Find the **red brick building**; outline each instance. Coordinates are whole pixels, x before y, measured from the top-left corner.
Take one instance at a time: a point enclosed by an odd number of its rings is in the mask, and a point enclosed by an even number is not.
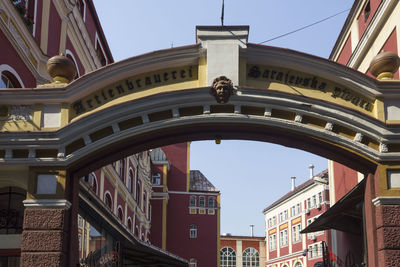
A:
[[[151,150],[153,191],[151,203],[152,211],[151,243],[188,260],[191,266],[219,266],[219,231],[220,209],[220,193],[204,175],[199,170],[190,170],[190,143],[181,143]]]

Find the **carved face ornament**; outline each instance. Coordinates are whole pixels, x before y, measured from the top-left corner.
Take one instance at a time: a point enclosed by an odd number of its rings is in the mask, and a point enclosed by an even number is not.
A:
[[[213,82],[212,87],[210,90],[210,94],[215,97],[216,101],[221,104],[226,103],[229,101],[230,96],[234,94],[233,85],[232,81],[225,76],[222,76],[215,78]]]

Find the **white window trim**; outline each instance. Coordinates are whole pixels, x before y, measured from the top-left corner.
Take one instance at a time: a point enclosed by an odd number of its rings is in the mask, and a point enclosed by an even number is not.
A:
[[[101,45],[100,46],[100,48],[106,61],[106,65],[108,65],[109,61],[108,63],[108,58],[107,58],[105,53],[104,50],[102,43],[99,38],[98,35],[97,31],[96,30],[95,37],[95,50],[97,50],[97,44]]]
[[[67,49],[66,49],[65,53],[66,55],[70,55],[74,62],[76,69],[78,77],[82,76],[80,75],[80,71],[78,66],[77,61],[74,55],[71,50]]]
[[[1,64],[3,65],[0,65],[0,75],[4,72],[2,71],[7,71],[13,74],[20,84],[23,89],[25,87],[24,83],[23,83],[21,78],[17,72],[9,65],[5,64]]]

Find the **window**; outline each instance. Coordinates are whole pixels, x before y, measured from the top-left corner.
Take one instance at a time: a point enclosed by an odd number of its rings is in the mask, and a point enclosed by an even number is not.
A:
[[[197,238],[197,226],[195,225],[190,225],[190,238]]]
[[[273,225],[276,225],[276,216],[273,216]]]
[[[279,213],[279,221],[282,222],[283,220],[283,213],[281,213],[283,212]]]
[[[97,40],[96,45],[96,53],[100,62],[102,66],[105,66],[107,63],[106,59],[104,55],[103,50],[99,41],[100,40]]]
[[[318,194],[319,204],[323,205],[322,204],[323,200],[322,192],[319,192]]]
[[[316,205],[316,196],[315,194],[312,198],[312,206],[315,207]]]
[[[367,22],[368,19],[370,15],[371,9],[370,5],[370,1],[368,1],[364,9],[364,23]]]
[[[7,71],[4,71],[1,73],[0,88],[20,88],[21,86],[17,79],[11,72]]]
[[[284,212],[284,217],[283,215],[285,221],[286,219],[287,221],[288,216],[288,212],[286,209]]]
[[[234,250],[232,248],[228,247],[225,247],[221,249],[220,253],[220,257],[221,267],[236,267],[236,254]]]
[[[292,226],[292,237],[293,243],[301,241],[301,233],[300,235],[301,228],[301,224],[296,224],[298,225]]]
[[[272,234],[274,235],[270,235],[269,238],[269,246],[270,250],[275,250],[276,248],[276,234]]]
[[[243,251],[243,267],[259,267],[259,253],[256,249],[252,248],[247,248],[247,249]]]
[[[302,267],[302,264],[299,262],[298,262],[293,266],[296,267]]]
[[[205,197],[204,196],[200,196],[199,199],[199,207],[205,207]]]
[[[197,267],[197,260],[193,258],[191,258],[189,262],[189,267]]]
[[[268,226],[271,227],[272,225],[272,220],[270,217],[268,220]]]
[[[292,206],[291,209],[291,216],[295,216],[296,214],[296,210],[295,206]]]
[[[123,222],[123,211],[121,206],[119,206],[118,209],[117,215],[119,220],[122,222]]]
[[[310,209],[311,207],[311,200],[309,197],[307,200],[307,208]]]
[[[136,188],[136,195],[137,205],[140,206],[141,192],[141,183],[139,179],[137,177]]]
[[[210,208],[214,208],[215,206],[215,199],[213,197],[209,197],[208,200],[208,207]]]
[[[128,173],[128,186],[127,184],[128,189],[132,194],[133,190],[133,172],[131,168]]]
[[[301,205],[299,202],[296,206],[297,210],[297,214],[300,214],[301,210]]]
[[[152,183],[156,185],[160,185],[161,183],[161,177],[160,173],[155,173],[154,175],[153,173],[152,179]]]
[[[132,230],[132,221],[130,217],[128,217],[127,223],[127,227],[130,232],[132,232],[133,228]]]
[[[280,231],[280,245],[283,246],[287,246],[288,244],[288,242],[287,229],[286,229],[282,231]]]
[[[4,187],[0,189],[0,234],[21,234],[22,232],[24,209],[23,201],[26,199],[26,191],[20,188],[14,187]]]
[[[106,206],[111,210],[112,210],[112,199],[111,194],[107,191],[104,195],[104,201]]]
[[[190,207],[196,207],[196,196],[190,196]]]
[[[143,193],[142,209],[144,212],[147,205],[147,194],[145,190]]]

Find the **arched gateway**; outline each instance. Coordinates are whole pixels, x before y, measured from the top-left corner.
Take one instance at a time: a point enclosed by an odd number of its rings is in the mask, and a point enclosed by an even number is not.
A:
[[[76,262],[75,247],[76,221],[78,193],[77,177],[114,160],[141,150],[182,141],[220,138],[258,140],[276,143],[309,151],[342,163],[366,175],[367,183],[365,194],[365,219],[369,266],[384,266],[400,257],[400,250],[391,236],[399,237],[400,220],[400,82],[391,81],[377,81],[351,69],[324,59],[285,49],[262,46],[247,43],[248,27],[240,26],[224,27],[197,27],[197,44],[154,52],[124,60],[88,74],[70,83],[59,72],[53,83],[35,89],[9,89],[0,91],[0,186],[21,186],[26,189],[24,230],[22,236],[22,257],[24,262],[34,264],[35,258],[40,256],[42,260],[55,261],[61,266],[74,266]],[[215,97],[210,93],[215,77],[218,82],[214,83]],[[36,242],[39,237],[49,242]],[[229,80],[234,84],[230,89]]]

